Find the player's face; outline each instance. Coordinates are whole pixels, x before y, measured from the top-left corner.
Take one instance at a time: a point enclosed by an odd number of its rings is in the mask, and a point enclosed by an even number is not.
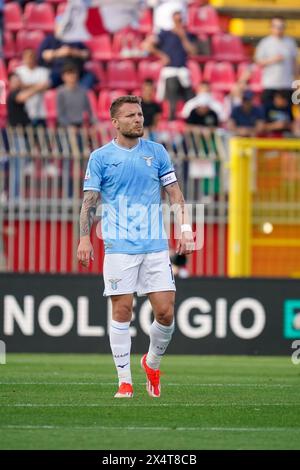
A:
[[[144,119],[141,107],[135,103],[124,103],[120,108],[116,116],[112,121],[117,130],[125,137],[134,139],[142,136],[144,132],[143,123],[144,123]]]

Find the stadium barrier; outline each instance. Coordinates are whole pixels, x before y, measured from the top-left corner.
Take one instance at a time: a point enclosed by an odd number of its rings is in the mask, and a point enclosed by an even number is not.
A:
[[[233,138],[230,143],[230,173],[231,177],[229,199],[228,272],[230,276],[243,276],[300,277],[300,139],[257,139]]]
[[[81,272],[76,257],[79,234],[79,215],[82,198],[82,188],[87,160],[91,151],[108,142],[113,136],[111,127],[101,124],[100,128],[65,129],[41,128],[10,128],[3,130],[0,137],[0,265],[2,270],[10,272],[52,273]],[[211,132],[187,132],[183,134],[171,128],[154,133],[151,137],[164,144],[173,159],[178,179],[187,202],[205,204],[205,248],[194,253],[189,262],[189,269],[192,274],[221,276],[226,275],[228,170],[226,164],[227,154],[227,138],[223,131]],[[97,237],[96,223],[91,235],[95,249],[95,260],[88,270],[95,273],[102,272],[103,245]]]
[[[231,354],[264,355],[292,355],[295,342],[299,345],[300,333],[300,306],[299,281],[293,280],[275,279],[271,280],[255,279],[195,278],[176,280],[177,290],[175,312],[176,331],[167,353],[174,354]],[[1,273],[0,278],[0,340],[5,342],[9,360],[9,352],[47,352],[110,353],[108,331],[111,314],[110,300],[102,296],[104,286],[102,277],[93,275],[40,275]],[[152,319],[151,305],[146,297],[134,298],[133,319],[131,326],[132,348],[133,353],[144,353],[149,340],[147,336]]]

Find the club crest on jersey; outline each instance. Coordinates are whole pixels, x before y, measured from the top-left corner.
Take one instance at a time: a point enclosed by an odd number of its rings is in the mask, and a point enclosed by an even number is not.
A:
[[[148,167],[151,167],[152,163],[152,161],[154,157],[150,156],[151,157],[145,156],[143,158],[145,161]]]
[[[118,286],[118,282],[122,280],[120,279],[109,279],[109,281],[111,284],[112,291],[113,290],[117,290]]]

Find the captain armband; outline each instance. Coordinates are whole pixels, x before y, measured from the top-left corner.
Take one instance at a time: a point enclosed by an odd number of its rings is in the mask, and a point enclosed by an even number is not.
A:
[[[165,187],[166,186],[177,181],[177,178],[175,173],[173,170],[169,172],[160,177],[160,181],[162,185],[163,186]]]

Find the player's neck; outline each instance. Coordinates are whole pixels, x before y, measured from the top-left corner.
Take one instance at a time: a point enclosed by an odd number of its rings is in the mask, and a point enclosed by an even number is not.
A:
[[[115,141],[118,146],[130,149],[134,147],[138,144],[139,140],[139,138],[131,139],[133,138],[128,138],[122,135],[118,135],[115,139]]]

